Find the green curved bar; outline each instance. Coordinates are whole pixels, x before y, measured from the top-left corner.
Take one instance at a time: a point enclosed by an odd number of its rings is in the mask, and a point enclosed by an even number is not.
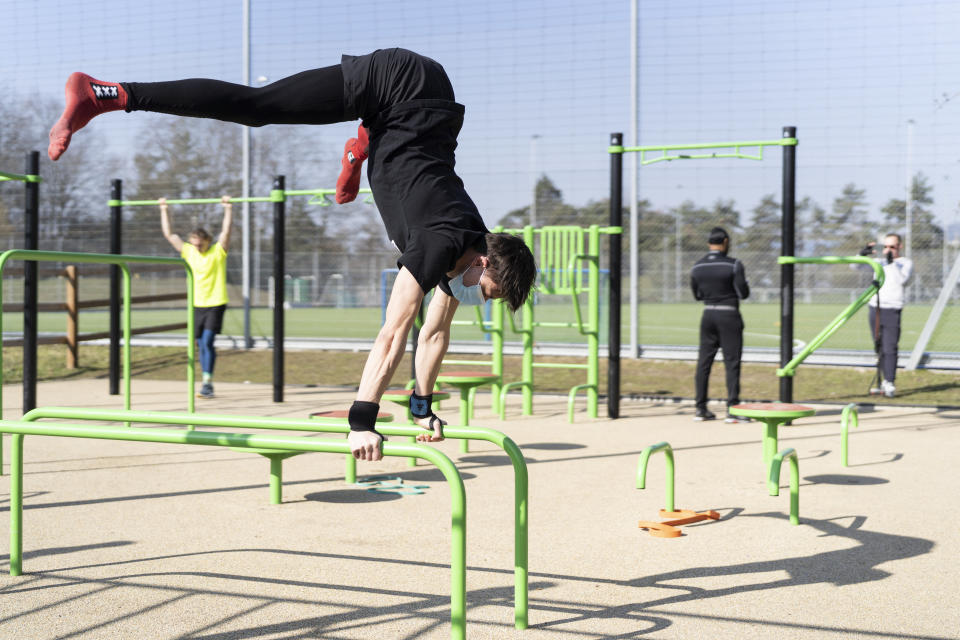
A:
[[[54,423],[35,423],[0,420],[0,433],[15,434],[12,460],[11,507],[10,576],[22,574],[22,514],[23,436],[28,435],[39,435],[178,444],[336,453],[345,455],[351,451],[345,440],[330,441],[294,436],[225,433],[177,430],[125,428]],[[462,478],[450,459],[432,446],[384,443],[382,449],[384,456],[408,457],[412,456],[428,460],[440,469],[450,486],[451,502],[451,637],[455,640],[466,640],[466,498]]]
[[[349,433],[350,427],[342,422],[319,419],[299,419],[295,418],[173,413],[150,411],[130,411],[60,407],[40,407],[25,414],[21,420],[32,421],[44,418],[185,425],[337,433]],[[528,472],[522,451],[513,440],[501,432],[487,428],[448,425],[443,429],[447,438],[483,440],[499,446],[510,458],[514,471],[515,497],[514,509],[515,519],[514,535],[515,553],[515,629],[526,629],[528,625],[528,501],[529,488]],[[408,425],[378,424],[376,429],[386,436],[415,436],[424,432],[421,427]]]
[[[0,334],[2,334],[2,273],[8,261],[14,259],[29,261],[66,262],[115,265],[120,268],[123,276],[123,312],[121,317],[123,341],[124,409],[130,409],[130,395],[131,383],[130,379],[131,359],[130,341],[131,319],[131,284],[128,264],[178,264],[185,268],[187,279],[187,326],[188,335],[193,335],[194,331],[193,297],[194,293],[194,283],[190,266],[181,258],[74,252],[66,252],[13,249],[0,254]],[[195,410],[194,382],[195,343],[188,339],[187,354],[188,409],[191,413]],[[0,349],[0,417],[2,417],[2,371],[3,357]],[[3,475],[2,437],[0,437],[0,475]]]
[[[636,481],[636,489],[645,489],[645,479],[648,461],[652,454],[660,451],[664,452],[666,459],[667,478],[666,493],[666,511],[674,511],[675,506],[674,501],[674,490],[675,476],[674,457],[672,447],[668,442],[665,441],[646,447],[642,452],[639,460]]]
[[[874,270],[875,278],[870,287],[836,317],[816,336],[789,362],[776,372],[778,377],[792,377],[800,364],[838,330],[863,306],[875,295],[884,282],[885,277],[883,269],[877,261],[867,256],[859,256],[837,257],[832,256],[820,257],[808,257],[780,256],[777,264],[853,264],[860,263],[870,265]]]
[[[771,496],[779,496],[779,482],[781,467],[784,458],[789,458],[791,467],[790,482],[790,524],[799,525],[799,471],[798,458],[794,449],[789,448],[775,454],[771,461],[768,482],[768,489]]]
[[[848,432],[850,423],[856,428],[859,422],[857,407],[857,403],[850,403],[842,410],[841,417],[841,456],[842,466],[848,467]]]

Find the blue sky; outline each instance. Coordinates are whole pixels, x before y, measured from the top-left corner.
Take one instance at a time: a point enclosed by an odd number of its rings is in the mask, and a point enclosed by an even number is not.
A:
[[[960,158],[960,8],[956,3],[870,0],[730,1],[644,0],[641,4],[641,144],[701,142],[779,137],[782,125],[798,126],[798,197],[808,195],[827,208],[848,181],[864,187],[873,213],[892,197],[903,197],[908,163],[931,178],[939,220],[957,222],[960,185],[955,174]],[[362,53],[380,47],[404,45],[442,61],[467,112],[458,158],[459,172],[490,223],[528,201],[534,173],[547,173],[574,204],[605,198],[608,187],[607,135],[614,130],[629,131],[629,1],[584,2],[515,0],[334,3],[302,0],[253,1],[253,75],[276,79],[304,69],[338,62],[340,53]],[[36,2],[5,0],[0,19],[0,58],[7,84],[17,95],[59,96],[67,74],[78,69],[109,80],[155,80],[202,76],[239,81],[241,69],[241,0]],[[641,193],[657,206],[670,207],[687,198],[703,204],[731,196],[745,213],[766,193],[780,192],[780,157],[774,152],[763,162],[724,160],[661,164],[641,169]],[[120,150],[136,147],[143,126],[159,115],[101,117],[93,123]],[[337,152],[354,127],[337,124],[306,138],[304,144],[327,146]],[[913,154],[907,154],[907,120],[915,121]],[[531,152],[531,135],[538,135],[535,158]]]

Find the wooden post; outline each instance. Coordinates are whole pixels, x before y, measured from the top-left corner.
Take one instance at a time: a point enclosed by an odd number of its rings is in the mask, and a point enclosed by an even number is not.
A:
[[[66,288],[66,295],[65,304],[67,313],[66,330],[66,342],[67,346],[66,369],[76,369],[78,364],[78,288],[77,269],[75,265],[69,265],[65,268]]]

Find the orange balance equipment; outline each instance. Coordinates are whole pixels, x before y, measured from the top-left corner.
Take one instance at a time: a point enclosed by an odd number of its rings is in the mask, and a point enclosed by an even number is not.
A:
[[[473,412],[473,395],[471,391],[480,386],[502,381],[500,375],[482,371],[454,371],[441,373],[437,376],[436,383],[454,387],[460,390],[460,426],[469,426],[469,419]],[[464,438],[461,442],[461,453],[469,452],[469,442]]]
[[[673,511],[661,509],[659,513],[661,518],[672,518],[663,522],[639,521],[639,528],[646,530],[654,537],[672,538],[681,536],[683,532],[679,529],[680,525],[689,524],[706,520],[719,520],[720,516],[718,512],[711,510],[700,512],[684,509]]]

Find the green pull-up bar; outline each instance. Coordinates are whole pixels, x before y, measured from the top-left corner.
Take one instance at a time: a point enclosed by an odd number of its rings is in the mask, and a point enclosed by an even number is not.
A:
[[[778,264],[853,264],[860,263],[870,265],[874,270],[875,278],[868,289],[838,315],[789,362],[775,373],[780,377],[792,377],[795,373],[798,366],[841,327],[865,304],[878,292],[884,281],[884,271],[877,261],[869,257],[863,256],[835,257],[831,256],[823,257],[806,257],[782,256],[778,258]]]
[[[38,175],[26,174],[18,174],[0,171],[0,181],[17,181],[29,183],[37,183],[42,182],[42,178]]]
[[[319,189],[293,190],[273,189],[268,196],[230,198],[229,203],[283,202],[287,196],[309,196],[313,197],[309,204],[316,204],[322,206],[330,206],[326,198],[336,193],[336,189]],[[179,199],[166,199],[164,204],[173,205],[188,205],[223,204],[222,198],[181,198]],[[108,201],[108,206],[159,206],[160,200],[156,199],[148,200],[118,200],[112,199]],[[360,189],[359,194],[371,194],[371,189]],[[372,204],[372,199],[368,198],[363,201]]]
[[[798,142],[796,137],[787,137],[774,140],[688,144],[672,145],[655,145],[630,147],[619,145],[612,145],[608,147],[608,152],[612,154],[619,154],[633,152],[640,152],[641,160],[640,165],[649,165],[657,162],[687,159],[735,158],[763,161],[763,148],[770,146],[796,146]],[[707,149],[732,149],[732,151],[724,152],[694,153],[669,153],[682,151],[703,150]],[[757,153],[745,153],[742,149],[757,148]],[[660,155],[647,159],[647,153],[659,153]]]

